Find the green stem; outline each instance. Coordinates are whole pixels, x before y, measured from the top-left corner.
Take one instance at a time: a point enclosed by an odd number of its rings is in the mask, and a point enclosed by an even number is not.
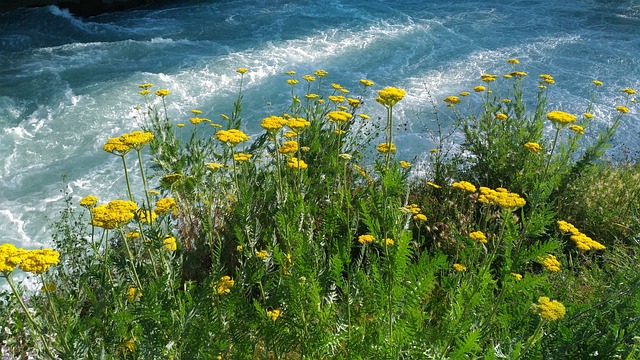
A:
[[[123,153],[121,156],[120,154],[123,164],[124,172],[126,181],[128,194],[130,201],[134,201],[131,190],[129,177],[126,163],[125,156]]]
[[[547,173],[550,163],[557,141],[560,129],[561,128],[556,128],[556,132],[553,143],[552,147],[545,169],[544,173],[543,178],[546,178]]]
[[[30,313],[24,302],[20,293],[14,283],[10,272],[3,272],[2,275],[6,279],[12,290],[16,298],[20,304],[23,310],[29,321],[35,329],[40,336],[44,346],[47,354],[51,359],[55,359],[55,357],[51,351],[48,345],[47,341],[42,332],[42,330]]]
[[[141,292],[143,288],[139,279],[136,268],[133,256],[126,237],[121,227],[117,229],[119,230],[126,247],[127,252],[135,278],[136,284],[138,288]]]
[[[147,202],[147,208],[150,212],[151,210],[151,203],[149,195],[148,187],[144,170],[144,167],[142,161],[140,150],[136,149],[137,154],[141,173],[142,180]]]

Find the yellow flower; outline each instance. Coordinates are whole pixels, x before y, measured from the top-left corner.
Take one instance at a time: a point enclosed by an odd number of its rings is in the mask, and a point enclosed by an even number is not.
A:
[[[416,214],[420,213],[421,209],[417,204],[409,204],[402,208],[400,210],[407,213]]]
[[[133,339],[127,338],[123,339],[124,342],[116,349],[119,351],[126,350],[131,353],[135,351],[136,347],[135,342],[135,336]]]
[[[260,250],[255,252],[256,256],[262,260],[263,260],[267,259],[268,255],[267,250]]]
[[[441,186],[436,184],[432,182],[426,182],[426,184],[437,189],[440,189],[441,187]]]
[[[292,70],[290,71],[285,72],[285,74],[290,75],[288,76],[292,76],[296,74],[296,72]]]
[[[157,214],[154,212],[149,210],[145,210],[139,209],[137,213],[138,218],[141,223],[151,223],[155,222],[157,218]]]
[[[541,147],[538,143],[532,142],[528,142],[524,144],[524,146],[525,148],[535,153],[539,152],[543,149]]]
[[[250,138],[246,134],[239,130],[235,129],[231,129],[229,130],[219,130],[215,135],[218,140],[224,143],[228,143],[232,147],[240,143],[248,140]]]
[[[452,95],[445,98],[444,101],[445,102],[449,104],[449,106],[453,106],[455,104],[460,103],[460,99],[456,96],[454,96]]]
[[[460,182],[456,182],[452,183],[452,187],[472,193],[476,191],[476,187],[472,184],[470,182],[464,181],[458,181]]]
[[[591,119],[595,116],[591,113],[584,113],[583,116],[588,119]]]
[[[495,117],[500,120],[506,120],[508,117],[509,116],[503,113],[497,113]]]
[[[520,63],[519,60],[518,60],[514,58],[510,58],[512,59],[508,59],[507,62],[512,64],[516,65]]]
[[[547,118],[559,128],[567,125],[576,121],[577,117],[574,115],[561,111],[556,110],[548,113],[547,114]]]
[[[242,162],[247,161],[252,158],[252,156],[254,155],[241,152],[237,153],[236,152],[233,156],[234,161],[238,162]]]
[[[515,273],[511,273],[512,276],[514,276],[515,280],[518,281],[522,280],[523,276],[521,274]]]
[[[312,82],[315,81],[315,77],[314,77],[310,75],[305,75],[304,74],[303,79],[308,82]]]
[[[92,195],[88,195],[83,198],[79,201],[80,206],[90,209],[94,207],[98,201],[98,198]]]
[[[352,159],[352,155],[347,153],[341,153],[343,154],[339,154],[338,157],[346,161],[350,160]]]
[[[359,114],[359,117],[363,119],[363,120],[367,120],[370,119],[370,116],[366,114]]]
[[[166,89],[160,89],[155,92],[155,96],[156,95],[160,97],[164,97],[170,94],[170,91]]]
[[[634,89],[630,88],[625,88],[620,91],[629,95],[633,95],[637,93],[636,92]]]
[[[243,74],[247,72],[247,68],[242,67],[237,69],[236,68],[236,72],[241,73],[239,74]]]
[[[618,106],[617,105],[616,110],[622,113],[628,113],[629,111],[629,109],[627,107],[623,106]]]
[[[568,233],[576,235],[580,233],[578,229],[572,224],[562,220],[556,221],[560,231],[564,233]]]
[[[7,243],[0,245],[0,272],[7,273],[12,272],[22,261],[24,256],[28,251],[24,249],[20,248],[16,248],[13,244]]]
[[[127,232],[126,237],[127,239],[132,240],[136,239],[140,237],[140,233],[135,231],[133,231],[128,233]]]
[[[470,232],[469,236],[472,240],[477,241],[483,243],[487,243],[487,239],[485,234],[483,232],[479,231],[475,231],[471,233]]]
[[[185,124],[183,123],[179,123],[175,125],[180,128],[181,128],[185,126]]]
[[[544,267],[549,271],[553,272],[557,272],[560,271],[560,267],[561,265],[560,263],[555,256],[551,254],[547,254],[546,256],[538,258],[542,265]]]
[[[286,126],[295,131],[298,132],[310,126],[310,122],[303,118],[289,118],[286,123]]]
[[[209,121],[210,123],[210,120],[205,118],[195,117],[193,117],[189,119],[190,121],[193,125],[197,125],[202,122]]]
[[[276,132],[282,128],[288,122],[283,117],[275,116],[265,117],[261,122],[261,127],[268,131],[272,133]]]
[[[144,84],[140,84],[139,87],[139,88],[146,89],[153,86],[153,84],[148,83],[142,83]]]
[[[310,99],[315,99],[319,97],[319,95],[314,93],[308,93],[310,94],[306,94],[305,97],[306,98],[312,100]]]
[[[323,70],[317,70],[314,72],[314,76],[315,75],[322,78],[323,77],[327,75],[328,73],[327,71]]]
[[[584,128],[582,126],[576,125],[572,125],[568,127],[571,130],[581,135],[584,134]]]
[[[382,239],[382,243],[386,246],[391,246],[395,244],[393,243],[395,243],[393,239],[389,238],[384,238],[386,239]]]
[[[351,106],[352,108],[356,108],[360,106],[361,105],[361,101],[357,99],[349,98],[347,98],[347,101],[350,107]]]
[[[480,85],[475,87],[472,89],[476,92],[482,92],[486,90],[486,88],[484,86]]]
[[[292,138],[298,135],[295,131],[287,131],[282,135],[286,138]]]
[[[126,200],[114,200],[106,204],[101,205],[94,207],[91,211],[93,220],[92,225],[107,229],[111,229],[120,227],[131,221],[135,217],[135,213],[138,209],[137,205],[133,202]]]
[[[566,313],[566,310],[563,304],[555,300],[551,300],[547,297],[540,297],[538,300],[538,304],[534,304],[533,307],[534,311],[536,311],[541,318],[545,320],[552,321],[558,320],[564,317]]]
[[[459,94],[459,95],[463,97],[465,97],[471,94],[469,93],[471,92],[464,91]]]
[[[145,96],[149,94],[150,94],[150,90],[146,89],[138,92],[140,93],[138,94]]]
[[[202,111],[197,109],[192,109],[191,112],[192,113],[195,115],[203,114],[202,113]]]
[[[51,282],[46,282],[48,283],[44,283],[41,288],[41,292],[52,292],[56,290],[57,289],[57,285],[55,283]]]
[[[413,216],[413,220],[417,221],[421,221],[423,222],[427,220],[427,219],[426,215],[422,214],[417,214]]]
[[[358,238],[358,242],[361,244],[369,244],[375,241],[375,237],[373,235],[369,235],[368,234],[364,235],[360,235]]]
[[[286,141],[277,151],[283,154],[289,154],[297,152],[299,148],[298,142],[294,141]]]
[[[350,91],[344,88],[340,88],[339,91],[344,94],[350,93],[348,92]]]
[[[527,76],[527,73],[525,72],[519,71],[515,71],[508,74],[514,77],[522,77]]]
[[[122,156],[129,152],[133,148],[130,146],[125,144],[120,137],[116,138],[109,138],[107,142],[103,147],[103,150],[113,154]]]
[[[138,131],[134,131],[127,134],[120,135],[120,139],[123,144],[132,148],[138,150],[142,149],[145,145],[151,142],[154,138],[153,133],[149,132]]]
[[[30,272],[34,274],[40,274],[46,271],[51,265],[55,265],[59,263],[60,253],[49,248],[38,250],[31,250],[26,252],[22,254],[21,259],[22,260],[19,265],[20,269],[26,272]]]
[[[287,82],[288,84],[293,86],[294,85],[298,84],[298,80],[294,79],[288,79]]]
[[[225,295],[229,293],[230,293],[232,287],[235,285],[235,281],[228,276],[226,275],[222,277],[221,277],[219,281],[215,285],[218,295]]]
[[[169,251],[173,251],[177,250],[177,243],[176,238],[170,235],[166,235],[164,240],[163,243],[165,248]]]
[[[503,209],[510,211],[514,211],[526,205],[526,201],[517,194],[508,192],[505,188],[498,188],[495,190],[490,189],[486,187],[480,187],[480,194],[478,198],[478,202],[499,206]]]
[[[512,78],[512,75],[508,74],[506,74],[502,76],[504,77],[502,78],[508,79]]]
[[[361,79],[358,81],[366,87],[373,86],[374,84],[374,82],[370,80],[365,79]]]
[[[159,214],[163,214],[172,211],[173,216],[177,215],[178,211],[178,207],[176,202],[174,198],[170,197],[168,198],[164,198],[157,200],[155,205],[156,205],[155,213]]]
[[[401,168],[406,169],[404,168],[409,168],[411,167],[411,163],[410,163],[406,161],[400,161],[399,164]]]
[[[482,81],[488,83],[496,80],[497,76],[498,75],[490,74],[482,74],[481,77]]]
[[[204,164],[206,167],[212,171],[215,171],[220,169],[224,167],[224,164],[217,163],[213,162],[209,162]]]
[[[128,290],[127,293],[127,297],[128,301],[132,302],[137,300],[142,296],[142,292],[140,291],[135,287],[131,286]]]
[[[604,84],[600,81],[598,80],[594,80],[592,81],[594,85],[598,86],[602,86]]]
[[[381,143],[376,147],[377,151],[381,153],[394,152],[396,151],[396,146],[392,143]]]
[[[335,103],[341,103],[345,101],[345,97],[340,95],[331,95],[327,98],[331,101]]]
[[[273,309],[275,310],[268,310],[266,313],[268,318],[272,320],[272,321],[276,321],[281,314],[281,310],[277,309]]]
[[[406,93],[404,90],[393,87],[387,87],[378,91],[378,98],[375,100],[380,103],[386,107],[392,107],[398,102],[402,100]]]
[[[287,166],[290,168],[294,169],[303,170],[308,168],[308,166],[302,159],[298,159],[295,157],[290,157],[292,158],[287,159]]]
[[[243,251],[243,247],[242,245],[238,245],[236,248],[237,251],[239,252]]]
[[[345,123],[346,122],[352,118],[352,116],[350,113],[343,111],[330,111],[326,116],[329,120],[331,122],[341,123]]]
[[[461,264],[457,263],[456,263],[451,266],[457,271],[460,272],[466,271],[467,269],[467,267]]]

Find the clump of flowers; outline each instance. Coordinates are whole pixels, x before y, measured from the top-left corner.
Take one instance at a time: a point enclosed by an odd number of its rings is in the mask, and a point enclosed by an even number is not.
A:
[[[381,143],[377,146],[376,150],[381,153],[395,152],[396,151],[396,147],[395,144],[391,143]]]
[[[327,114],[327,116],[330,122],[340,123],[344,123],[351,119],[352,117],[353,116],[349,113],[344,111],[333,111]]]
[[[572,224],[562,220],[559,220],[557,224],[561,232],[571,234],[570,239],[575,242],[578,249],[582,251],[597,250],[602,250],[606,248],[605,246],[582,233]]]
[[[141,296],[142,298],[142,293],[140,290],[133,286],[132,286],[128,289],[127,293],[127,297],[128,301],[132,302],[138,300]]]
[[[286,123],[287,125],[287,120],[282,117],[276,116],[269,116],[271,117],[264,118],[261,122],[261,127],[271,133],[274,133],[281,129]]]
[[[79,201],[80,206],[90,209],[94,207],[97,203],[98,202],[98,198],[92,195],[88,195],[83,198]]]
[[[279,149],[278,147],[278,152],[282,153],[283,154],[289,154],[297,152],[299,148],[298,142],[294,141],[286,141]]]
[[[292,157],[287,159],[287,166],[290,168],[294,169],[303,170],[308,168],[308,166],[304,160],[296,158],[297,157]]]
[[[500,206],[503,209],[511,211],[515,211],[525,205],[526,205],[526,201],[519,195],[515,193],[511,193],[507,190],[503,188],[498,188],[495,190],[485,187],[480,187],[480,196],[478,197],[478,201],[487,204]]]
[[[46,271],[51,265],[55,265],[59,263],[60,253],[49,248],[44,248],[46,249],[32,250],[22,253],[19,268],[26,272],[30,272],[34,274],[40,274]]]
[[[561,265],[560,263],[555,256],[551,254],[547,254],[547,255],[543,257],[539,257],[538,259],[541,263],[547,270],[552,272],[556,272],[560,271],[560,267]]]
[[[566,313],[566,310],[563,304],[555,300],[551,300],[547,297],[540,297],[538,300],[538,304],[534,304],[533,307],[534,311],[536,311],[541,318],[549,321],[553,321],[558,320],[564,317]]]
[[[235,129],[231,129],[229,130],[222,130],[218,131],[215,135],[218,140],[224,143],[228,144],[232,147],[242,142],[249,140],[249,136],[248,136],[243,132],[239,130]]]
[[[528,142],[524,144],[524,146],[525,148],[535,153],[539,152],[543,149],[542,148],[538,143],[532,142]]]
[[[12,244],[5,243],[7,244],[0,245],[0,272],[7,273],[12,272],[22,261],[22,256],[28,251],[21,248],[17,248]]]
[[[393,87],[387,87],[378,91],[378,98],[375,100],[386,107],[392,107],[401,100],[403,99],[406,93],[404,90]]]
[[[364,234],[366,235],[360,235],[358,238],[358,242],[361,244],[369,244],[374,242],[375,241],[375,237],[372,235]]]
[[[221,277],[219,281],[216,283],[215,287],[218,294],[219,295],[225,295],[231,292],[231,288],[235,285],[235,281],[228,276],[226,275],[222,277]]]
[[[170,235],[166,235],[166,236],[163,242],[165,248],[169,251],[176,251],[177,249],[177,243],[176,238]]]
[[[266,313],[268,318],[272,320],[272,321],[276,321],[278,319],[281,314],[281,310],[277,309],[273,309],[275,310],[268,310]]]
[[[448,107],[452,107],[456,104],[461,102],[460,101],[459,97],[455,96],[449,96],[444,99],[444,102],[448,103]]]
[[[472,184],[470,182],[464,181],[460,181],[452,183],[452,187],[472,193],[476,191],[476,187]]]
[[[104,228],[105,229],[112,229],[120,227],[131,221],[134,217],[138,207],[134,202],[126,200],[114,200],[106,204],[97,206],[91,209],[92,217],[92,225]]]
[[[461,264],[457,263],[456,263],[451,266],[457,271],[460,272],[466,271],[467,269],[467,267]]]
[[[568,125],[576,121],[577,117],[574,115],[561,111],[555,110],[547,113],[547,117],[558,129]]]
[[[469,236],[472,240],[477,241],[481,243],[487,243],[487,239],[485,234],[483,232],[479,231],[475,231],[471,233],[470,232]]]
[[[170,211],[172,211],[173,216],[177,215],[178,211],[178,207],[176,202],[175,202],[174,198],[168,197],[170,198],[163,198],[156,201],[156,206],[155,213],[160,214],[164,214]]]

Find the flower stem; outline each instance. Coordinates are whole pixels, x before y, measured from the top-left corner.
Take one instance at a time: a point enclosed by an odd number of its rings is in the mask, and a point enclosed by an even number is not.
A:
[[[142,291],[143,288],[139,279],[134,261],[133,255],[130,248],[126,237],[121,227],[120,226],[119,230],[126,247],[127,252],[135,278],[136,284],[139,290]]]

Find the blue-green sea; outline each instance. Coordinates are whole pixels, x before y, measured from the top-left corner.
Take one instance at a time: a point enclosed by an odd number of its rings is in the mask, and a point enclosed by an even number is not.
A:
[[[76,200],[90,193],[105,201],[126,196],[120,159],[101,150],[107,139],[142,127],[133,107],[142,103],[138,83],[154,83],[152,90],[166,88],[172,92],[167,98],[169,116],[174,123],[188,122],[190,109],[200,109],[210,120],[231,112],[238,85],[237,67],[248,67],[244,84],[243,129],[252,135],[260,132],[259,121],[270,112],[283,112],[289,99],[285,72],[294,69],[299,77],[320,68],[328,72],[325,83],[335,82],[355,92],[362,77],[375,82],[374,90],[390,85],[407,90],[407,95],[397,107],[396,118],[402,123],[396,139],[399,158],[418,162],[434,144],[427,131],[436,127],[433,102],[445,128],[452,120],[442,98],[479,85],[481,73],[503,74],[512,70],[506,59],[519,58],[518,69],[530,74],[522,82],[534,97],[540,73],[553,74],[556,84],[548,87],[551,107],[581,115],[594,92],[593,78],[604,82],[594,104],[595,121],[585,134],[585,142],[596,137],[597,131],[607,125],[624,99],[621,88],[630,87],[640,91],[640,1],[585,0],[567,1],[498,1],[263,0],[171,1],[170,2],[82,19],[54,6],[17,10],[0,16],[0,240],[33,249],[51,243],[50,220],[64,207],[62,174],[67,176],[66,191]],[[626,152],[634,159],[639,148],[640,108],[631,106],[609,155],[618,156]],[[374,122],[384,111],[372,98],[365,98],[366,109]]]

